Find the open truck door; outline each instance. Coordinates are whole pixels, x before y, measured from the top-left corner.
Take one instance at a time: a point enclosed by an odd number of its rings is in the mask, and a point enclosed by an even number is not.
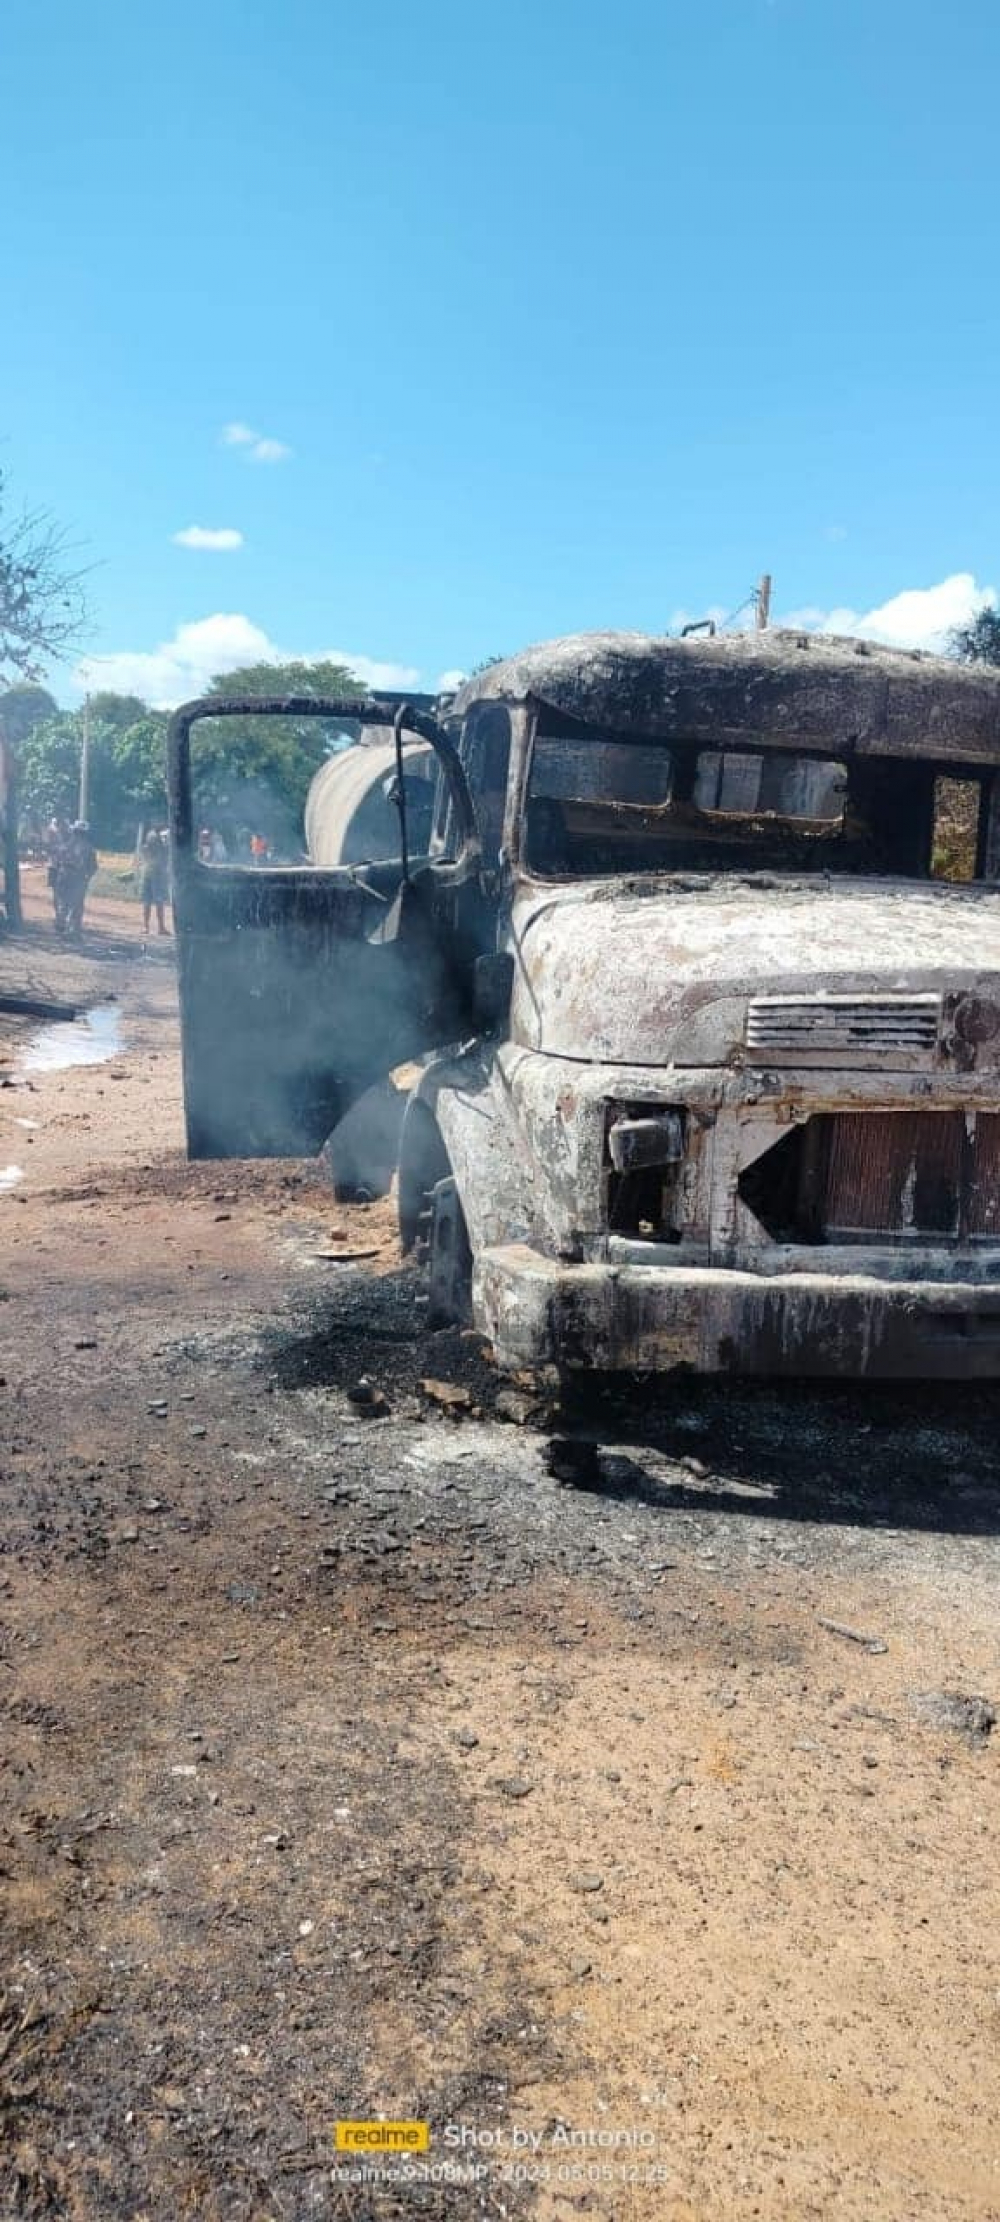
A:
[[[173,716],[167,747],[188,1153],[193,1158],[314,1154],[358,1095],[398,1064],[461,1033],[467,1011],[467,988],[458,951],[469,943],[462,924],[479,899],[479,842],[471,797],[460,759],[433,716],[405,704],[299,697],[269,700],[205,699],[186,705]],[[450,862],[409,862],[404,816],[401,812],[401,858],[391,864],[331,868],[206,865],[197,855],[191,769],[191,734],[199,720],[250,715],[310,717],[395,723],[398,748],[404,731],[418,734],[433,746],[450,789],[460,837]]]

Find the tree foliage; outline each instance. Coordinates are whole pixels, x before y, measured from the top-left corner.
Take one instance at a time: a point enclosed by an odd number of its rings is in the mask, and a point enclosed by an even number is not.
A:
[[[260,830],[283,847],[298,845],[306,796],[314,774],[328,757],[358,732],[350,720],[251,715],[201,722],[194,732],[193,753],[196,800],[199,815],[234,835],[242,829]],[[329,661],[310,663],[291,661],[283,664],[259,663],[216,678],[206,691],[209,697],[272,700],[300,696],[359,699],[365,691],[348,668]]]
[[[89,816],[101,846],[131,848],[139,825],[164,821],[166,813],[165,751],[168,720],[165,714],[149,710],[135,698],[102,696],[91,701],[90,714]],[[84,712],[58,712],[35,725],[22,740],[19,752],[22,818],[39,829],[55,812],[76,815],[84,728]],[[99,701],[103,715],[94,714]]]
[[[314,663],[292,661],[282,664],[258,663],[214,679],[207,690],[208,697],[249,697],[263,700],[295,697],[360,698],[366,692],[348,668],[327,660]],[[341,719],[278,717],[256,717],[226,721],[226,730],[253,753],[265,745],[269,753],[292,762],[301,751],[312,767],[309,776],[329,754],[358,729]]]
[[[286,853],[300,847],[303,806],[313,776],[328,754],[351,738],[351,721],[252,716],[202,721],[195,730],[193,748],[196,807],[201,821],[218,827],[233,845],[251,831],[260,831]],[[103,691],[90,696],[89,815],[101,846],[132,848],[139,826],[165,822],[167,713],[150,709],[139,697]],[[44,689],[25,686],[10,690],[7,701],[16,697],[22,810],[26,825],[39,830],[57,810],[76,815],[84,724],[84,710],[61,712]],[[219,698],[242,696],[263,700],[305,695],[357,699],[365,692],[348,669],[332,663],[294,664],[260,664],[217,678],[206,692]]]
[[[149,715],[146,703],[138,696],[106,690],[93,693],[88,697],[91,721],[117,732],[124,732]]]
[[[154,818],[162,822],[166,814],[166,742],[169,719],[166,713],[153,711],[140,703],[139,714],[126,726],[117,727],[105,725],[101,729],[106,736],[117,783],[128,808],[145,824]]]
[[[5,514],[5,483],[0,475],[0,676],[35,682],[49,663],[67,652],[80,642],[86,619],[82,572],[70,568],[67,537],[43,510],[11,516]]]
[[[983,662],[1000,666],[1000,610],[992,607],[984,607],[965,625],[955,629],[951,636],[950,644],[952,653],[965,662]]]
[[[74,714],[58,712],[35,725],[23,739],[18,752],[21,820],[29,831],[36,830],[54,814],[74,815],[78,790],[82,732]]]
[[[37,683],[21,682],[0,693],[0,730],[14,747],[18,747],[37,725],[58,714],[58,704],[46,688]]]

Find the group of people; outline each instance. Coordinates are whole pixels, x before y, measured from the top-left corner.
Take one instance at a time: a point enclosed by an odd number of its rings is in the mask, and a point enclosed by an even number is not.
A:
[[[56,933],[59,937],[78,941],[82,935],[87,890],[99,863],[87,820],[79,819],[71,824],[64,815],[56,814],[48,826],[45,843]],[[137,873],[143,917],[143,937],[148,936],[154,910],[159,935],[167,935],[166,910],[170,892],[169,846],[167,833],[151,827],[139,846]]]
[[[58,814],[51,819],[45,838],[49,884],[52,895],[56,932],[61,938],[80,939],[87,891],[98,862],[88,823],[83,818],[71,823],[65,815]],[[140,841],[137,860],[137,877],[143,917],[143,938],[148,936],[154,911],[159,936],[169,934],[165,911],[170,899],[170,854],[168,833],[151,827]],[[222,864],[228,861],[227,843],[218,830],[206,827],[199,832],[198,857],[202,863]],[[248,840],[251,861],[259,866],[269,861],[270,849],[264,837],[254,833]]]
[[[56,933],[62,938],[79,939],[82,933],[84,908],[88,886],[97,868],[97,856],[87,821],[79,819],[71,824],[65,816],[56,815],[50,823],[47,836],[48,880],[52,895]]]
[[[223,864],[229,861],[229,848],[219,829],[206,826],[199,831],[197,854],[200,862],[210,864]],[[256,866],[263,866],[270,860],[271,852],[267,839],[261,833],[253,832],[248,835],[240,834],[236,841],[237,858],[241,851],[249,855],[250,861]]]

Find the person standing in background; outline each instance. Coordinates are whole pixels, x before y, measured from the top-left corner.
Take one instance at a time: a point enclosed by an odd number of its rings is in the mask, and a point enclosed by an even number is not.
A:
[[[63,851],[60,875],[64,893],[66,930],[70,938],[78,939],[82,936],[84,908],[88,886],[97,868],[97,854],[91,837],[89,823],[81,819],[74,823]]]
[[[70,835],[69,821],[64,813],[55,813],[46,831],[45,847],[48,864],[47,876],[53,902],[55,930],[60,937],[65,933],[67,921],[66,911],[64,867]]]
[[[140,854],[140,891],[143,913],[143,940],[148,937],[152,910],[156,911],[158,935],[166,935],[169,931],[165,918],[165,908],[169,895],[169,864],[167,847],[164,838],[154,827],[144,837]]]

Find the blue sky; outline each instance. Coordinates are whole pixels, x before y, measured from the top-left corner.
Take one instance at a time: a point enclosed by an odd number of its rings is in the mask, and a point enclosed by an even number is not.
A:
[[[250,654],[340,652],[413,684],[551,633],[606,625],[664,629],[679,613],[734,608],[765,566],[775,573],[776,609],[925,639],[1000,581],[1000,450],[997,443],[1000,10],[989,0],[739,0],[384,0],[172,0],[168,10],[124,0],[33,0],[5,24],[0,460],[12,497],[51,508],[93,561],[95,675],[165,700]],[[212,549],[175,542],[191,526],[242,540]]]

